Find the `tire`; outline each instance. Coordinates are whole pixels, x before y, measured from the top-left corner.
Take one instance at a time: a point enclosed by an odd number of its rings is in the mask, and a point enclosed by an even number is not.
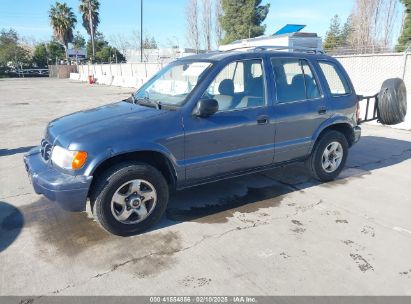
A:
[[[322,182],[327,182],[333,180],[340,174],[344,167],[347,159],[348,153],[348,143],[346,137],[342,133],[337,131],[331,130],[322,135],[317,141],[313,149],[311,154],[306,163],[312,177]],[[329,160],[330,164],[326,171],[323,166],[323,157],[326,148],[333,147],[338,145],[332,143],[338,143],[340,146],[337,151],[342,151],[342,156],[339,162],[336,157],[335,165],[338,161],[338,165],[335,170],[331,171],[333,169],[331,165],[334,161]],[[339,154],[336,151],[335,155]]]
[[[385,80],[382,86],[379,94],[378,109],[378,117],[380,122],[385,125],[394,125],[403,122],[407,112],[407,97],[406,88],[403,80],[399,78],[394,78]]]
[[[99,177],[93,187],[90,197],[92,210],[94,217],[103,229],[113,234],[123,236],[128,236],[137,234],[146,230],[158,222],[166,209],[169,197],[169,190],[168,185],[164,177],[156,168],[144,163],[132,162],[118,164],[109,169]],[[145,193],[150,193],[145,201],[144,197]],[[145,216],[140,212],[145,209]],[[128,219],[120,220],[129,215]],[[138,190],[134,192],[137,186]],[[135,205],[141,205],[137,208]]]

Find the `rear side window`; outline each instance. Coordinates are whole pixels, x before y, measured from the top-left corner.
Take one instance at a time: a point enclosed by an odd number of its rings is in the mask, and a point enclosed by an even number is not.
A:
[[[350,94],[351,90],[347,80],[338,67],[334,63],[330,62],[320,61],[319,64],[325,77],[332,95],[335,96]]]
[[[317,83],[310,66],[307,61],[303,59],[287,58],[272,58],[271,60],[274,72],[277,92],[277,98],[278,102],[283,103],[295,101],[319,98],[320,96],[320,92]]]

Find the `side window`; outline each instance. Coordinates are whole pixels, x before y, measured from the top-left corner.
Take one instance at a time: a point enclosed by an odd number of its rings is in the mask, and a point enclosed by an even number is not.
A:
[[[243,62],[234,62],[227,65],[217,76],[210,85],[206,91],[211,95],[219,95],[219,90],[221,83],[225,80],[229,79],[233,86],[233,93],[238,93],[244,91],[244,71]],[[227,86],[223,84],[228,82],[226,81],[222,84],[223,91],[229,92],[223,88]]]
[[[319,98],[321,96],[316,79],[307,61],[303,59],[285,58],[271,58],[274,73],[277,91],[277,98],[280,103]]]
[[[230,63],[221,71],[211,83],[201,98],[213,98],[217,100],[219,104],[219,111],[225,111],[229,110],[260,106],[265,105],[265,96],[262,60],[245,60]]]
[[[341,95],[350,94],[351,90],[347,80],[344,76],[340,70],[334,63],[322,61],[319,61],[319,64],[326,79],[331,93],[333,96],[337,96]]]

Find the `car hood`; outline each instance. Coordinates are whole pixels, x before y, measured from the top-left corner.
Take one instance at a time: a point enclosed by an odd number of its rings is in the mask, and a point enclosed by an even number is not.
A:
[[[153,117],[166,114],[168,111],[158,110],[154,108],[133,104],[123,101],[87,110],[73,113],[54,120],[49,123],[46,132],[46,139],[50,142],[54,144],[58,143],[63,146],[67,146],[77,139],[96,134],[103,136],[105,131],[124,128],[126,123],[128,128],[132,127],[137,122],[143,120],[148,120]]]

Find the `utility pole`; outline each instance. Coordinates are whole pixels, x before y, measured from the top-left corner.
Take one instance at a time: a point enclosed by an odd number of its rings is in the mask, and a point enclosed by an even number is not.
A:
[[[93,20],[92,16],[92,12],[91,1],[93,0],[88,0],[88,4],[89,22],[90,32],[92,48],[92,61],[94,60],[95,56],[95,50],[94,35]]]
[[[141,20],[140,29],[141,27],[140,32],[140,52],[141,62],[143,62],[143,0],[141,0]]]

